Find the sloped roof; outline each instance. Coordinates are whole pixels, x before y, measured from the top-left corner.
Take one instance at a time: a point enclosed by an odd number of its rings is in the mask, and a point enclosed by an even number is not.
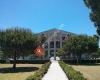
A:
[[[45,34],[49,36],[50,35],[54,34],[54,32],[58,32],[63,34],[67,34],[76,35],[76,34],[62,30],[55,28],[52,29],[38,33],[38,35]]]

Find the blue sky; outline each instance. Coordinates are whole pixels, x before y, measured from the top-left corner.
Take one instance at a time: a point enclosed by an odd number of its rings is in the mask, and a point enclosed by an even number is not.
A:
[[[39,32],[54,28],[60,28],[58,27],[63,26],[62,29],[63,30],[70,32],[76,33],[79,34],[85,34],[92,35],[96,34],[96,30],[93,24],[90,20],[89,15],[89,11],[85,5],[84,4],[83,0],[0,0],[0,28],[3,29],[14,27],[18,26],[31,29],[34,33]]]

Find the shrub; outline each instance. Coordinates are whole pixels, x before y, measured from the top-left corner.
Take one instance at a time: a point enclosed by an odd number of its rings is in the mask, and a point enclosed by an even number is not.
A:
[[[19,64],[43,64],[48,62],[50,60],[16,60],[16,63]],[[10,60],[10,63],[13,64],[14,62],[14,60]]]
[[[63,60],[65,63],[69,64],[93,64],[100,63],[100,59],[94,59],[92,60],[93,59],[88,60],[90,59],[85,60],[81,60],[77,63],[77,60],[75,59],[73,60]]]
[[[26,80],[41,80],[44,75],[45,73],[46,75],[46,71],[47,72],[49,67],[51,63],[49,62],[44,64],[43,64],[41,68],[32,75],[27,78]]]
[[[0,63],[6,63],[6,60],[0,60]]]
[[[66,64],[62,61],[59,61],[59,63],[62,68],[67,76],[68,76],[69,80],[86,80],[83,76],[79,71],[75,71],[72,67]]]

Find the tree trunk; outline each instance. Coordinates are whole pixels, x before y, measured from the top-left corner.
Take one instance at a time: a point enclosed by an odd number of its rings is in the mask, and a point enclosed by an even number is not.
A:
[[[14,57],[13,68],[14,69],[16,69],[16,52],[15,50]]]

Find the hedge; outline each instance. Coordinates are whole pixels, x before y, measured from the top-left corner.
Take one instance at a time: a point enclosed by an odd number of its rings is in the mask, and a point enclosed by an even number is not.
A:
[[[44,64],[50,61],[48,60],[16,60],[16,63],[19,64]],[[12,60],[10,60],[10,63],[13,64],[15,62]]]
[[[80,72],[73,69],[73,68],[62,61],[59,61],[59,63],[62,68],[67,76],[68,76],[69,80],[86,80]]]
[[[6,63],[6,60],[0,60],[0,63]]]
[[[44,64],[50,61],[48,60],[16,60],[16,63],[19,64]],[[93,64],[100,63],[100,59],[96,60],[81,60],[80,59],[79,64]],[[65,63],[70,64],[77,64],[77,60],[63,60]],[[6,63],[6,60],[0,60],[0,63]],[[14,61],[12,60],[10,60],[10,62],[12,65]]]
[[[78,64],[93,64],[100,63],[100,59],[96,60],[82,60],[78,61]],[[77,64],[77,60],[63,60],[65,63],[70,64]]]
[[[27,78],[26,80],[42,80],[42,78],[46,73],[47,72],[49,67],[51,63],[49,62],[44,64],[43,64],[41,68],[32,75]]]

